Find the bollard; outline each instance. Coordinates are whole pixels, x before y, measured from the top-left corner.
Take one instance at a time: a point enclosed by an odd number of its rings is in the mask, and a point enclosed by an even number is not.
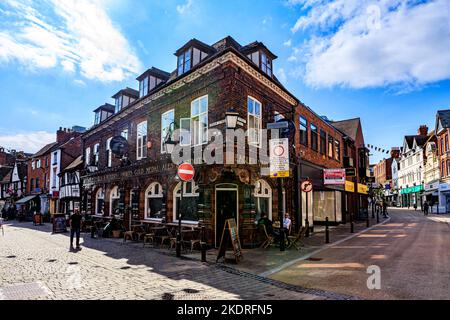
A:
[[[205,226],[202,226],[202,232],[201,249],[201,260],[202,262],[206,262],[206,230]]]
[[[379,211],[377,211],[376,213],[377,225],[379,222]]]
[[[307,229],[306,228],[306,232],[305,237],[309,237],[310,236],[309,223],[308,219],[305,219],[305,225]]]
[[[369,217],[369,213],[367,213],[366,223],[366,227],[369,228],[370,226]]]
[[[354,223],[352,220],[351,225],[351,233],[354,233]]]
[[[282,222],[280,225],[280,232],[279,230],[280,236],[280,251],[285,251],[285,234]]]
[[[325,229],[326,241],[324,242],[329,243],[329,221],[328,217],[326,217],[325,225]]]

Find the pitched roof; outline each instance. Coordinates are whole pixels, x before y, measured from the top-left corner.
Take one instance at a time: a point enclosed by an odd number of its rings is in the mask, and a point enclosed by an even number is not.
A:
[[[440,120],[443,127],[444,128],[450,128],[450,109],[448,110],[441,110],[437,111],[437,115]]]
[[[124,94],[131,97],[136,98],[136,99],[139,98],[139,92],[137,90],[127,87],[123,89],[122,89],[116,93],[116,94],[111,97],[114,98],[114,99],[118,97],[119,95]]]
[[[48,152],[55,146],[59,143],[55,142],[53,142],[48,144],[39,150],[39,151],[32,155],[32,158],[38,157],[43,155]]]
[[[145,76],[149,74],[166,81],[169,79],[170,75],[170,73],[154,67],[151,68],[147,70],[142,74],[138,77],[137,76],[136,80],[141,81]]]
[[[68,165],[63,171],[69,171],[77,169],[77,168],[83,164],[83,158],[81,154],[80,156],[76,158],[73,162]]]
[[[405,139],[407,143],[409,149],[412,149],[414,144],[414,141],[416,141],[417,146],[422,147],[425,145],[428,140],[429,136],[415,135],[411,135],[409,136],[405,136]]]
[[[356,141],[356,138],[358,130],[360,123],[360,118],[353,118],[355,119],[351,119],[339,121],[331,121],[331,124],[338,129],[347,135],[353,140]]]
[[[94,110],[93,111],[93,112],[97,112],[101,110],[103,110],[114,113],[115,111],[115,106],[111,104],[107,103],[104,103],[106,104],[100,106]]]
[[[5,170],[4,174],[0,181],[1,185],[2,184],[10,183],[11,182],[13,169],[12,168],[8,168],[8,170]]]

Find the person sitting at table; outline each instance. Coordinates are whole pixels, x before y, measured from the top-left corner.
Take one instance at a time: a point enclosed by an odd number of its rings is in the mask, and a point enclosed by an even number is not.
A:
[[[288,213],[286,213],[284,218],[283,221],[284,234],[286,237],[288,241],[288,245],[290,245],[290,241],[288,236],[289,236],[291,225],[292,223],[290,217]]]
[[[272,221],[268,218],[267,213],[263,212],[261,217],[258,221],[258,225],[264,225],[266,229],[268,235],[279,237],[279,233],[274,230]]]

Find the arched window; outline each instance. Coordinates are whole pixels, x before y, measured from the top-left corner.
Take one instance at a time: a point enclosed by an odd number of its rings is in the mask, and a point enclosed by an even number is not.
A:
[[[198,187],[193,180],[189,182],[184,182],[183,195],[183,199],[181,204],[181,182],[178,183],[173,192],[173,198],[175,199],[173,207],[173,221],[178,221],[177,212],[178,207],[180,207],[182,215],[182,221],[185,222],[197,223],[199,219],[197,209],[199,196]]]
[[[263,213],[267,213],[269,219],[272,220],[272,190],[269,184],[264,180],[258,180],[255,184],[254,195],[255,199],[256,219],[257,222],[261,217]]]
[[[104,193],[102,188],[99,188],[96,194],[96,201],[95,214],[98,215],[103,215],[104,213]]]
[[[118,214],[120,198],[120,194],[119,190],[117,186],[113,187],[110,194],[110,215],[117,214]]]
[[[163,192],[161,184],[157,182],[152,182],[146,190],[145,195],[145,219],[159,219],[159,220],[163,218],[162,214],[163,214],[162,210],[163,204]]]

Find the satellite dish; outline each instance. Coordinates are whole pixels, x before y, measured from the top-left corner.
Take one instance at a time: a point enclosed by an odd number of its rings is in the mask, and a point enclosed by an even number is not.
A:
[[[122,157],[122,156],[128,152],[128,142],[124,137],[120,136],[116,136],[112,138],[110,142],[110,147],[111,151],[114,155]]]

